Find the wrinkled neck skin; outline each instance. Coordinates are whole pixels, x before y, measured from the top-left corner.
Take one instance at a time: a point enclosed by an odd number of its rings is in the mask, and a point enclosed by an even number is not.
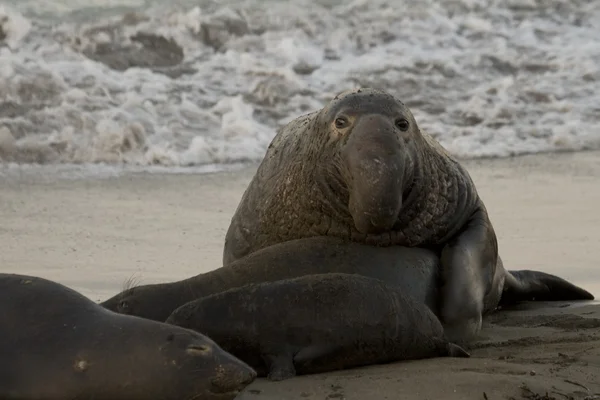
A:
[[[339,147],[330,140],[326,143],[318,143],[319,138],[328,137],[315,126],[317,119],[308,114],[287,131],[280,133],[271,145],[253,180],[246,191],[234,216],[226,238],[224,257],[225,264],[265,247],[284,241],[317,236],[332,236],[347,240],[379,246],[401,245],[408,246],[436,246],[455,234],[479,206],[479,198],[469,175],[439,144],[425,134],[419,137],[415,149],[404,166],[403,177],[402,205],[397,220],[392,229],[381,233],[362,233],[357,230],[349,208],[349,192],[348,177],[342,162]],[[318,133],[309,141],[299,136],[309,131]],[[306,124],[313,124],[313,129],[306,129]]]
[[[343,174],[337,174],[325,163],[323,169],[328,172],[315,174],[315,180],[318,184],[325,204],[332,214],[337,209],[338,218],[334,219],[330,229],[324,234],[350,239],[357,242],[382,246],[396,245],[411,246],[437,246],[455,234],[477,208],[479,199],[468,173],[437,144],[430,137],[421,137],[422,141],[411,154],[406,154],[402,174],[402,204],[393,228],[380,233],[360,233],[354,225],[351,211],[348,206],[348,179],[339,179]],[[385,188],[376,191],[385,192]]]

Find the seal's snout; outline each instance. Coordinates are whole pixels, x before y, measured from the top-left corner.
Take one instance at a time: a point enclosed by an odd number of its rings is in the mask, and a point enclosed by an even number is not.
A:
[[[362,233],[378,233],[390,230],[396,222],[402,205],[404,153],[394,125],[394,120],[386,116],[373,115],[361,117],[356,122],[342,153],[342,156],[350,178],[348,183],[349,193],[349,209],[357,230]]]
[[[373,216],[368,213],[364,213],[364,218],[356,218],[355,224],[358,231],[364,233],[380,233],[391,230],[395,223],[398,213],[394,210],[389,209],[385,210],[381,210],[377,215]]]
[[[224,365],[220,365],[217,367],[215,376],[211,379],[212,391],[215,393],[228,393],[241,391],[245,387],[251,383],[256,379],[257,375],[256,371],[240,360],[235,359],[235,363],[229,363]]]

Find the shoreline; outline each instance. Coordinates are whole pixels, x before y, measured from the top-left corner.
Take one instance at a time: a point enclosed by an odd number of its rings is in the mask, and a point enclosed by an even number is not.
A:
[[[1,175],[3,203],[0,208],[4,221],[0,230],[0,250],[4,259],[2,270],[30,271],[73,286],[99,301],[119,289],[127,279],[133,278],[142,283],[177,280],[219,267],[223,242],[227,227],[241,196],[257,167],[256,163],[224,171],[201,173],[162,173],[132,172],[109,176],[87,177],[31,171],[21,174]],[[499,240],[500,253],[507,269],[536,269],[559,275],[585,287],[600,296],[600,272],[595,266],[600,256],[600,216],[595,207],[600,203],[600,151],[522,156],[508,159],[463,160],[487,207]],[[113,252],[112,262],[103,254]]]
[[[61,282],[98,302],[118,293],[129,279],[141,284],[179,280],[220,267],[224,237],[231,217],[257,165],[236,170],[201,174],[171,174],[137,173],[92,178],[30,173],[0,176],[0,238],[1,272],[34,275]],[[403,362],[297,377],[280,383],[257,379],[236,398],[242,400],[362,400],[367,399],[444,400],[531,400],[594,399],[600,388],[596,377],[600,375],[600,300],[590,302],[529,303],[507,312],[500,311],[484,318],[484,328],[468,359],[444,358]],[[555,274],[585,288],[600,298],[600,270],[596,267],[600,254],[600,152],[525,156],[505,159],[463,161],[488,209],[498,237],[501,255],[507,269],[535,269]]]
[[[145,174],[152,175],[205,175],[256,169],[261,161],[243,161],[219,164],[204,164],[184,166],[180,165],[159,165],[117,164],[95,163],[80,164],[76,163],[40,164],[24,163],[4,163],[0,161],[0,179],[14,179],[22,177],[30,178],[43,176],[54,179],[108,179],[131,175]],[[490,157],[486,156],[465,158],[455,156],[457,160],[468,167],[477,165],[497,163],[514,165],[534,159],[550,158],[554,155],[561,157],[566,157],[578,154],[600,154],[600,150],[595,149],[566,150],[518,154],[506,157]]]

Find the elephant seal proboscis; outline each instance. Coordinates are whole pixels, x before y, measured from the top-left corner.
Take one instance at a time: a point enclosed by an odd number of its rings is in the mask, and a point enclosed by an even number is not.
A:
[[[516,290],[522,293],[523,288],[553,287],[553,291],[544,290],[547,300],[573,300],[594,299],[589,292],[547,274],[532,272],[515,276],[505,270],[499,258],[497,238],[485,207],[468,172],[433,138],[420,130],[411,112],[403,103],[384,91],[366,88],[342,92],[320,110],[296,118],[278,131],[234,213],[226,236],[223,257],[223,266],[264,248],[295,239],[331,236],[380,248],[392,246],[422,247],[432,249],[440,259],[439,314],[450,340],[466,342],[480,332],[483,314],[496,309],[505,288],[520,284]],[[524,298],[535,298],[537,293],[532,293]]]
[[[404,295],[400,289],[386,284],[380,280],[357,275],[329,273],[248,285],[208,296],[183,305],[172,313],[166,322],[200,332],[213,338],[225,349],[252,366],[259,374],[273,380],[282,380],[300,374],[316,373],[403,360],[410,360],[444,356],[469,357],[465,350],[445,339],[442,326],[438,319],[424,304]]]
[[[232,399],[256,378],[256,372],[248,365],[225,351],[209,338],[197,332],[172,325],[131,316],[117,314],[103,308],[79,293],[60,284],[37,277],[13,274],[0,274],[0,324],[3,328],[0,344],[0,399],[37,400],[91,399],[100,400],[193,400]]]

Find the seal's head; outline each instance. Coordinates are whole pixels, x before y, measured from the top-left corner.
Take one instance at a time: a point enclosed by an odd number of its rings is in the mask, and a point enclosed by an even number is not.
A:
[[[139,399],[190,400],[194,399],[219,400],[232,399],[256,378],[256,371],[221,347],[206,335],[177,326],[128,315],[121,315],[107,310],[81,294],[63,285],[37,277],[11,274],[0,274],[0,304],[13,304],[0,309],[0,325],[14,328],[13,336],[4,335],[0,347],[3,362],[0,366],[0,393],[15,394],[10,398],[45,399],[94,399],[98,400]]]
[[[174,326],[170,326],[173,332],[168,333],[160,349],[161,354],[166,363],[170,361],[174,368],[174,381],[180,378],[178,386],[182,387],[189,386],[189,393],[195,393],[193,398],[220,399],[232,399],[256,378],[257,374],[253,368],[221,348],[220,346],[208,337],[192,331]]]
[[[88,336],[89,346],[79,345],[80,351],[74,365],[74,370],[89,379],[95,379],[98,386],[112,391],[114,398],[119,398],[119,392],[124,397],[133,399],[146,398],[150,393],[160,399],[233,399],[239,392],[256,378],[256,372],[249,366],[223,349],[208,337],[194,331],[168,324],[125,315],[119,315],[104,310],[106,323],[104,331],[99,325]]]
[[[372,89],[359,89],[341,93],[322,109],[317,119],[322,131],[328,132],[328,145],[333,146],[338,159],[338,168],[342,179],[348,191],[348,208],[356,228],[360,232],[366,234],[375,234],[391,230],[398,219],[403,200],[408,194],[414,178],[414,173],[419,157],[420,142],[423,139],[413,115],[407,107],[388,93]]]
[[[164,322],[172,312],[179,306],[196,297],[201,295],[189,291],[193,290],[183,285],[175,285],[171,283],[154,284],[142,285],[126,288],[121,292],[106,300],[99,305],[118,314],[131,315],[157,321]]]

